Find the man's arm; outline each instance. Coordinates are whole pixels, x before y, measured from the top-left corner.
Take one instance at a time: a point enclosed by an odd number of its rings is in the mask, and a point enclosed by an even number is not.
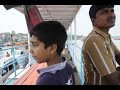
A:
[[[120,66],[120,53],[116,55],[115,54],[116,61]]]
[[[120,85],[120,72],[119,71],[115,71],[114,73],[104,76],[101,78],[104,79],[106,81],[107,85]]]
[[[116,55],[115,56],[116,62],[120,65],[120,53]],[[116,71],[120,71],[120,67],[119,65],[116,69],[118,70]]]

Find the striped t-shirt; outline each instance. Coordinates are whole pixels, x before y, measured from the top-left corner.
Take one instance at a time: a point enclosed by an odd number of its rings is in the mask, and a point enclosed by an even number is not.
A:
[[[111,39],[110,34],[103,33],[105,32],[103,31],[102,31],[94,27],[93,28],[92,32],[86,37],[86,38],[83,45],[83,58],[84,70],[84,74],[85,84],[88,85],[98,85],[105,84],[105,81],[100,78],[107,75],[108,75],[116,71],[116,66],[115,55],[119,53],[120,53],[120,52],[114,44]]]

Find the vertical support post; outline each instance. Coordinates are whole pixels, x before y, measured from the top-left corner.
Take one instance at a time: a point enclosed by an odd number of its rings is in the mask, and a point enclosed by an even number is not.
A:
[[[80,49],[80,81],[82,82],[80,82],[82,86],[84,83],[84,78],[83,75],[84,77],[83,73],[83,69],[82,56],[82,49]]]
[[[12,47],[12,54],[13,58],[11,59],[13,59],[13,63],[15,76],[16,76],[16,69],[15,58],[14,47]]]
[[[68,35],[68,48],[70,52],[70,28],[69,26]]]
[[[75,51],[76,39],[76,18],[75,16],[74,23],[74,42],[73,47],[74,45],[74,52],[73,50],[74,54],[76,50]],[[75,54],[73,57],[74,61],[75,59]]]
[[[71,23],[70,30],[70,37],[71,35],[70,40],[70,54],[71,52],[70,56],[71,54],[73,65],[74,63],[74,48],[72,36],[72,25]]]
[[[30,39],[29,38],[30,38],[30,34],[28,33],[28,51],[30,51]],[[31,67],[31,61],[30,56],[30,52],[29,53],[29,64]]]
[[[75,42],[75,46],[76,44],[76,37],[77,39],[76,34],[76,18],[75,16],[74,23],[74,30],[75,38],[74,36]]]

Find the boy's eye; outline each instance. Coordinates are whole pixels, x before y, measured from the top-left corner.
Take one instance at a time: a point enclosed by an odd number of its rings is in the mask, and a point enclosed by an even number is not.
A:
[[[37,43],[30,43],[30,46],[38,46]]]

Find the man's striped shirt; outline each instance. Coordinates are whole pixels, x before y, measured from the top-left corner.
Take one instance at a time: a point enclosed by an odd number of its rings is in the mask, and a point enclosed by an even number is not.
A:
[[[103,31],[102,31],[94,27],[92,31],[86,38],[83,45],[83,56],[84,72],[85,84],[90,85],[98,85],[105,84],[104,80],[101,79],[101,77],[108,75],[116,71],[116,64],[115,55],[119,53],[120,53],[120,52],[114,44],[111,39],[110,34],[103,33],[105,32]]]

